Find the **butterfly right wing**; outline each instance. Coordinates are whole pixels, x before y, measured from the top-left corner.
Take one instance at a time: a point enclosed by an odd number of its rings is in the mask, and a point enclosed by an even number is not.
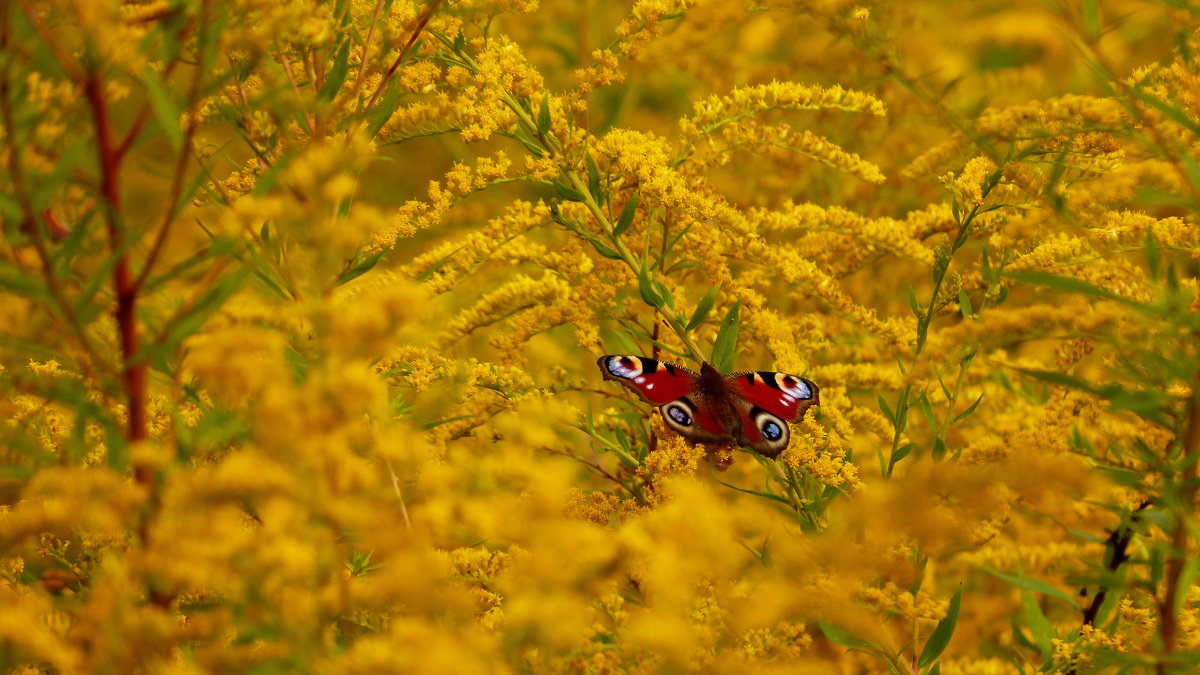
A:
[[[703,443],[718,441],[726,437],[727,433],[702,398],[698,387],[699,376],[691,370],[645,357],[626,355],[606,355],[597,360],[604,379],[616,381],[638,394],[644,401],[658,407],[664,421],[668,427],[694,442]]]
[[[738,441],[753,448],[766,457],[777,457],[787,446],[790,439],[789,423],[799,422],[810,407],[819,404],[819,388],[809,380],[792,375],[770,371],[751,371],[736,373],[727,377],[734,404],[738,411],[742,422]]]

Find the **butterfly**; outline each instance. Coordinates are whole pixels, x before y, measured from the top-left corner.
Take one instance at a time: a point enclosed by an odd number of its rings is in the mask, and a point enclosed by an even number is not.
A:
[[[752,448],[766,457],[775,458],[788,446],[790,434],[788,423],[799,421],[810,407],[819,403],[819,388],[809,380],[788,374],[768,371],[747,371],[724,376],[707,362],[703,364],[699,373],[650,358],[625,355],[606,355],[597,360],[604,379],[617,381],[639,395],[642,399],[658,408],[667,426],[694,443],[734,442]]]

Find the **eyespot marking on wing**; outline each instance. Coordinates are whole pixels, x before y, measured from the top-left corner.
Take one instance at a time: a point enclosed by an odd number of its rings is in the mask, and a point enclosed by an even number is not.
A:
[[[694,423],[692,417],[686,409],[681,405],[676,403],[672,403],[664,407],[664,414],[668,416],[672,421],[681,426],[690,426]]]
[[[812,399],[813,395],[811,388],[805,380],[785,373],[758,372],[759,380],[798,400]]]
[[[662,406],[659,411],[668,427],[687,436],[687,432],[694,428],[696,423],[696,418],[694,405],[688,398],[684,397]]]
[[[604,362],[604,368],[611,374],[619,378],[632,379],[643,374],[644,370],[641,357],[635,357],[618,355],[608,357]]]
[[[782,429],[779,425],[772,421],[768,421],[762,425],[761,431],[764,438],[769,441],[775,441],[782,437],[783,433]]]
[[[755,407],[751,410],[751,419],[761,435],[762,441],[754,447],[768,456],[774,456],[787,447],[790,436],[790,432],[787,422],[775,415],[761,408]]]

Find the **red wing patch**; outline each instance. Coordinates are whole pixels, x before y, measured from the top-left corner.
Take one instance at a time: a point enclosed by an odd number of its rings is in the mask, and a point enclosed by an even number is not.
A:
[[[819,391],[817,386],[808,380],[787,374],[768,371],[750,371],[731,375],[726,379],[734,393],[754,405],[789,422],[796,422],[800,420],[807,409],[819,403]],[[749,424],[747,433],[755,427]]]
[[[597,362],[605,379],[617,381],[636,393],[645,401],[657,407],[687,396],[695,390],[698,376],[690,370],[645,357],[622,355],[607,355],[600,358]],[[697,410],[697,422],[706,429],[704,410]]]

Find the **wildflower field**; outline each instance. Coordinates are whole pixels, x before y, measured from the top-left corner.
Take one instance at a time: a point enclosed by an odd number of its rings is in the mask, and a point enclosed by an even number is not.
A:
[[[1200,670],[1200,531],[1194,511],[1200,479],[1200,6],[1189,0],[848,1],[836,0],[4,0],[0,15],[0,671],[16,673],[1188,673]],[[821,392],[776,459],[733,444],[692,444],[596,366],[603,354],[642,356],[698,371],[778,371],[811,380]]]

